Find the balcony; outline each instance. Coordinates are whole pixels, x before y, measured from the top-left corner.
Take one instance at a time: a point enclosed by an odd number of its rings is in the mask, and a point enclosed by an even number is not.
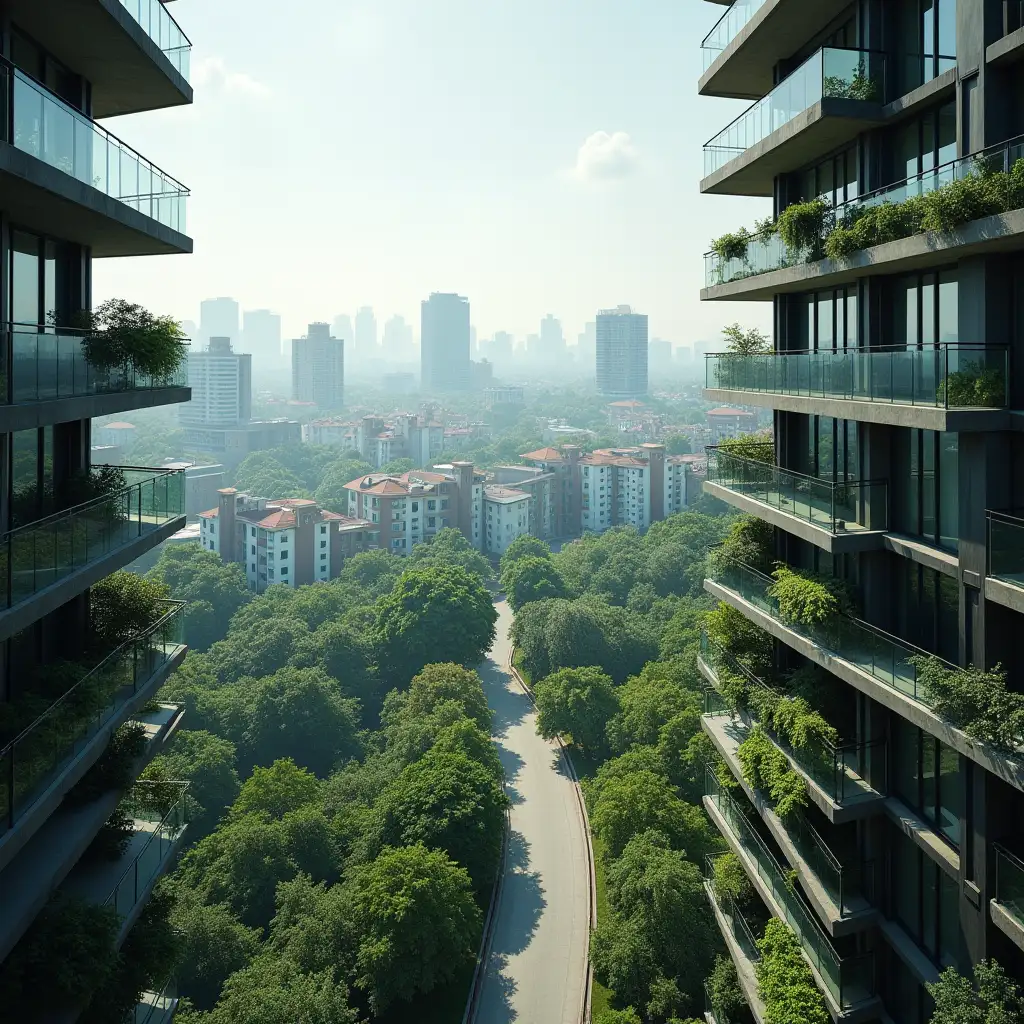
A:
[[[919,656],[935,658],[931,653],[907,643],[862,620],[840,615],[824,624],[810,626],[786,620],[780,612],[777,600],[769,594],[773,579],[744,564],[720,560],[711,564],[704,588],[800,654],[903,717],[916,724],[1016,788],[1024,790],[1024,757],[1011,757],[952,726],[933,711],[931,697],[919,681],[917,670],[909,659]],[[957,667],[936,657],[947,670],[955,671]]]
[[[774,447],[767,442],[764,449],[771,462],[735,455],[717,446],[707,446],[708,464],[704,491],[731,505],[834,554],[881,549],[884,531],[888,528],[888,481],[830,481],[774,466]]]
[[[874,960],[872,952],[844,957],[840,956],[801,899],[788,883],[787,873],[729,793],[722,787],[710,767],[706,769],[704,805],[713,821],[743,865],[756,889],[774,916],[785,922],[795,933],[818,984],[830,1006],[831,1015],[838,1020],[875,1020],[881,1007],[875,993]]]
[[[103,469],[117,468],[123,475],[124,487],[6,533],[0,541],[0,638],[11,636],[175,533],[183,525],[185,470],[163,470],[127,467],[92,467]]]
[[[1001,37],[986,48],[986,60],[990,65],[1010,64],[1024,60],[1024,0],[1003,0],[1003,31]]]
[[[991,917],[996,926],[1024,951],[1024,862],[1009,850],[1000,844],[994,844],[995,866],[995,896],[990,902]]]
[[[19,223],[28,228],[92,247],[94,257],[190,252],[193,244],[185,235],[187,189],[123,142],[10,63],[0,57],[0,144],[0,180],[8,206],[19,210]]]
[[[985,513],[987,517],[987,572],[984,587],[985,598],[1024,614],[1024,518],[1005,512],[989,510]]]
[[[162,616],[146,630],[112,651],[0,751],[0,863],[2,867],[7,834],[15,830],[26,831],[55,794],[58,801],[99,755],[112,731],[165,679],[169,669],[183,658],[183,602],[162,602]]]
[[[179,1002],[176,980],[172,977],[165,984],[159,993],[155,992],[144,992],[134,1010],[129,1024],[168,1024],[173,1018]]]
[[[1009,403],[1009,351],[1006,346],[962,343],[947,343],[921,348],[894,347],[766,353],[754,355],[715,353],[706,355],[706,391],[709,398],[798,412],[835,416],[862,421],[937,430],[994,429],[1003,423]]]
[[[704,176],[700,190],[706,193],[772,196],[775,177],[855,138],[863,130],[882,121],[882,104],[886,95],[886,57],[882,53],[863,50],[824,48],[816,52],[773,89],[704,146]]]
[[[67,67],[90,82],[92,115],[101,118],[192,103],[192,91],[188,84],[191,43],[160,0],[49,0],[44,4],[36,0],[4,0],[13,22]]]
[[[765,301],[778,294],[851,283],[870,269],[886,273],[942,265],[974,253],[1019,248],[1024,219],[1014,213],[1020,209],[1019,195],[1010,187],[996,214],[963,225],[952,231],[910,233],[856,252],[842,261],[823,259],[825,237],[835,226],[852,224],[868,210],[901,204],[960,180],[1000,172],[1009,172],[1024,155],[1024,139],[1016,138],[885,186],[838,206],[827,222],[821,244],[812,249],[789,249],[776,234],[766,237],[751,234],[744,255],[724,260],[716,253],[705,254],[705,287],[701,293],[702,300]]]

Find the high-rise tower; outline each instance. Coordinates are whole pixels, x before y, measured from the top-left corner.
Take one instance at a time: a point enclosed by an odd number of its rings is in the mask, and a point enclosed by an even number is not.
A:
[[[421,315],[421,387],[424,392],[449,392],[470,390],[470,308],[468,299],[455,294],[433,293],[428,300],[423,301]]]
[[[596,373],[598,393],[609,397],[628,398],[646,395],[648,388],[648,316],[633,312],[629,306],[621,305],[614,309],[603,310],[598,313],[596,327]]]

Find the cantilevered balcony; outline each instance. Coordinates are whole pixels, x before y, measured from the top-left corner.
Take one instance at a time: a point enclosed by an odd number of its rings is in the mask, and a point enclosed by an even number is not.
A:
[[[770,301],[776,294],[799,292],[849,283],[863,277],[866,269],[888,274],[943,265],[977,253],[1018,249],[1024,229],[1024,194],[1008,180],[1003,195],[994,194],[994,213],[947,231],[910,234],[854,252],[842,260],[823,259],[825,237],[816,248],[790,249],[776,233],[768,236],[750,234],[744,254],[724,259],[716,253],[705,254],[705,286],[701,294],[702,300],[743,301]],[[837,207],[825,223],[825,236],[837,225],[852,225],[868,211],[887,206],[894,207],[957,181],[1000,173],[1008,174],[1024,156],[1024,138],[1018,137],[885,186]]]
[[[709,399],[886,424],[944,431],[990,430],[1008,426],[1009,351],[1006,346],[962,343],[944,343],[920,348],[894,347],[763,353],[752,355],[715,353],[706,355],[706,394]]]
[[[737,562],[719,559],[712,561],[704,588],[803,656],[925,730],[1018,789],[1024,790],[1024,751],[1012,755],[973,738],[934,713],[934,699],[922,683],[912,658],[933,658],[950,672],[957,667],[860,619],[840,614],[822,624],[808,625],[787,619],[780,611],[778,600],[769,592],[774,580],[757,570]]]
[[[17,209],[19,223],[26,228],[90,246],[95,257],[191,252],[192,242],[185,234],[186,187],[8,61],[0,57],[0,183],[8,208]]]
[[[10,531],[0,539],[0,638],[11,636],[166,539],[184,525],[184,471],[120,467],[92,467],[96,469],[114,469],[123,475],[124,486],[81,504]]]
[[[1000,38],[987,46],[986,59],[990,65],[1010,64],[1024,60],[1024,0],[1002,0],[1003,14],[1002,33]]]
[[[880,549],[888,523],[888,481],[829,481],[775,466],[773,445],[766,441],[763,451],[767,461],[736,455],[718,446],[707,446],[708,464],[704,490],[723,501],[834,554]]]
[[[773,915],[786,923],[795,933],[833,1017],[838,1020],[863,1021],[875,1020],[881,1008],[875,989],[874,957],[871,952],[843,957],[839,954],[804,903],[788,883],[787,873],[740,807],[707,767],[704,804],[712,820],[742,864],[755,888]]]
[[[993,922],[1020,948],[1024,950],[1024,862],[1002,844],[994,844],[995,894],[990,903],[990,911]]]
[[[192,102],[192,90],[188,84],[191,44],[162,0],[27,0],[5,0],[5,9],[17,26],[74,73],[82,75],[90,84],[92,114],[98,118],[158,109]]]
[[[986,598],[1020,613],[1024,613],[1024,518],[1007,512],[987,510],[987,571],[984,594]]]
[[[129,1024],[168,1024],[173,1019],[179,1002],[176,978],[171,977],[164,985],[159,992],[150,991],[144,992],[134,1010]]]
[[[816,52],[773,89],[704,146],[704,176],[700,191],[709,193],[772,196],[775,176],[853,140],[862,130],[883,120],[882,105],[886,95],[886,55],[864,50],[825,48]]]
[[[148,628],[119,646],[83,675],[64,694],[0,750],[0,868],[11,858],[13,848],[22,846],[64,796],[96,760],[114,730],[147,701],[184,657],[183,632],[184,602],[161,602],[161,616]]]

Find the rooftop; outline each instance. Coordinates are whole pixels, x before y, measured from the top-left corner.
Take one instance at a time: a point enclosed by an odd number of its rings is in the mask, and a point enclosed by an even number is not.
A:
[[[563,454],[553,447],[545,447],[529,453],[525,453],[520,456],[521,458],[547,462],[564,461]]]
[[[486,500],[504,504],[512,504],[526,499],[530,499],[530,495],[526,492],[498,485],[485,485],[484,492]]]

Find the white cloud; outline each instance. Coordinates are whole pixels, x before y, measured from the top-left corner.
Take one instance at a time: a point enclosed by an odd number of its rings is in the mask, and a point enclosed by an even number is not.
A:
[[[588,137],[580,147],[577,154],[576,163],[571,173],[577,180],[593,183],[620,180],[633,174],[639,166],[639,156],[630,136],[624,132],[609,133],[605,131],[597,131]]]
[[[197,61],[193,66],[191,78],[197,93],[204,92],[208,94],[227,94],[243,98],[256,99],[267,99],[271,94],[271,90],[265,85],[243,72],[229,70],[222,57],[210,56]]]

